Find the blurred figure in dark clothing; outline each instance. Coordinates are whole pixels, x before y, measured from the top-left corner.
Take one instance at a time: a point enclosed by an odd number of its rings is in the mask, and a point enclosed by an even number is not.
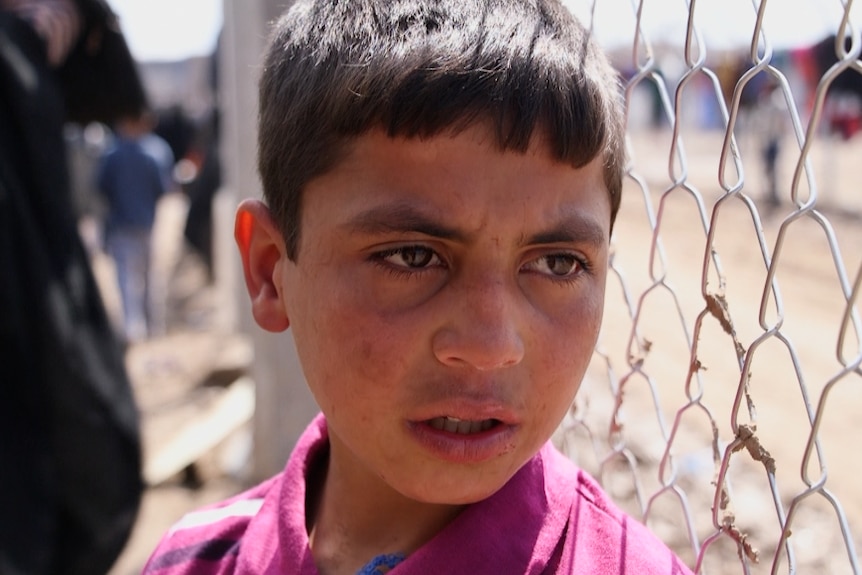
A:
[[[165,140],[170,147],[174,158],[179,159],[186,157],[192,147],[195,130],[194,122],[189,118],[180,105],[173,105],[166,109],[157,112],[158,118],[154,130],[155,134]]]
[[[113,121],[126,110],[144,105],[144,92],[114,14],[103,0],[0,0],[0,278],[0,362],[5,374],[0,380],[0,572],[4,575],[99,575],[107,572],[125,544],[136,516],[142,490],[138,418],[121,348],[110,325],[77,228],[63,135],[64,122]]]
[[[213,206],[214,197],[221,185],[221,166],[219,154],[218,123],[218,111],[214,109],[200,131],[197,145],[201,156],[200,165],[196,177],[184,187],[189,199],[189,208],[184,229],[184,236],[189,244],[201,258],[206,268],[208,281],[212,282],[213,278]]]
[[[183,187],[189,199],[189,204],[184,231],[184,238],[205,265],[208,282],[212,282],[214,278],[213,237],[213,202],[222,182],[222,168],[220,157],[219,59],[222,40],[220,33],[215,49],[209,58],[208,85],[213,98],[213,106],[196,127],[195,135],[186,152],[185,156],[193,161],[197,169],[196,176]]]
[[[776,81],[770,80],[761,85],[756,108],[755,122],[761,139],[761,153],[764,171],[766,199],[769,206],[773,208],[778,207],[781,201],[779,174],[779,163],[782,141],[784,137],[788,113],[783,93]]]

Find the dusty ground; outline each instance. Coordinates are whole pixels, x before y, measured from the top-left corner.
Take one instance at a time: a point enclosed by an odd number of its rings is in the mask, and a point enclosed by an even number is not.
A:
[[[827,489],[842,505],[851,533],[841,533],[838,513],[819,490],[803,502],[792,519],[794,552],[800,573],[853,573],[845,540],[862,550],[862,489],[859,485],[858,414],[862,405],[862,376],[857,372],[842,376],[837,343],[848,290],[862,266],[861,141],[819,145],[814,160],[826,227],[808,217],[788,226],[787,218],[793,211],[787,199],[774,211],[764,205],[757,161],[745,164],[745,191],[752,196],[768,257],[772,259],[783,222],[786,229],[779,260],[780,307],[772,300],[765,308],[765,323],[781,329],[756,346],[764,331],[759,320],[766,266],[758,242],[758,226],[745,203],[735,199],[714,210],[721,190],[716,177],[721,137],[702,134],[687,141],[692,192],[680,188],[667,195],[668,134],[650,133],[633,139],[634,164],[650,188],[644,195],[629,181],[615,232],[615,267],[620,272],[609,279],[606,315],[599,354],[579,397],[569,429],[559,437],[579,464],[599,476],[626,507],[639,514],[650,504],[649,524],[691,562],[695,556],[686,527],[688,521],[699,545],[717,532],[712,520],[718,466],[713,455],[728,460],[729,502],[715,517],[732,525],[707,546],[705,565],[709,573],[743,573],[730,532],[760,551],[761,563],[751,566],[751,573],[769,573],[780,533],[775,499],[785,514],[807,487],[801,466],[811,427],[809,417],[823,401],[825,415],[819,431]],[[194,265],[177,250],[183,202],[166,203],[161,228],[162,258],[184,264],[169,266],[167,336],[131,348],[128,361],[142,410],[145,441],[153,446],[172,428],[165,413],[190,400],[205,401],[207,385],[201,385],[226,339],[214,328],[221,303],[205,285]],[[186,511],[240,489],[241,481],[230,474],[242,460],[242,437],[204,460],[198,478],[181,476],[147,491],[135,533],[111,575],[137,574],[161,534]],[[714,315],[705,314],[700,280],[707,243],[704,226],[716,213],[713,245],[720,259],[724,288],[736,344]],[[735,423],[756,426],[756,442],[776,464],[773,476],[745,450],[729,454]],[[660,222],[663,261],[652,258],[652,227],[644,199],[651,201],[654,218]],[[748,392],[753,411],[740,389],[739,343],[752,363]],[[842,354],[852,360],[859,355],[859,335],[848,327]],[[781,174],[788,188],[795,157],[789,144]],[[610,431],[616,398],[622,398],[618,431]],[[816,457],[807,469],[810,482],[822,477]],[[708,291],[719,290],[719,275],[710,267]],[[756,158],[755,141],[742,141],[743,154]],[[696,340],[700,370],[692,372],[691,346]],[[638,311],[637,340],[631,344],[632,316]],[[667,442],[672,436],[672,461],[664,459]],[[109,277],[109,263],[100,261],[103,277]],[[788,572],[784,559],[778,572]],[[678,490],[660,490],[664,483]]]

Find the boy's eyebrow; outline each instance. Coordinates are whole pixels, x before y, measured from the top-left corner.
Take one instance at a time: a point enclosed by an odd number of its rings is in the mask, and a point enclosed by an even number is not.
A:
[[[349,220],[344,227],[354,233],[377,234],[412,232],[416,232],[433,237],[457,241],[464,241],[468,239],[466,234],[450,226],[447,226],[436,219],[410,205],[398,204],[377,206],[364,211]]]
[[[608,232],[593,219],[580,213],[576,212],[565,215],[546,230],[530,236],[527,240],[528,245],[538,244],[569,243],[587,244],[596,248],[604,246],[608,240]]]
[[[435,218],[410,205],[395,204],[374,207],[364,211],[349,220],[344,226],[349,231],[354,233],[373,234],[416,232],[432,237],[462,242],[470,241],[471,235],[440,222]],[[547,229],[526,238],[525,245],[564,243],[582,243],[598,248],[604,246],[608,240],[606,230],[593,219],[578,212],[574,212],[564,215]]]

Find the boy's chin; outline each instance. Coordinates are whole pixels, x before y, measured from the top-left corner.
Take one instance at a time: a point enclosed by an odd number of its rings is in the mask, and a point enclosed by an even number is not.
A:
[[[492,496],[504,486],[518,470],[516,468],[513,473],[491,478],[486,476],[478,475],[481,479],[477,479],[476,470],[460,479],[454,474],[442,480],[432,481],[418,488],[399,489],[393,485],[404,496],[417,502],[431,505],[452,506],[463,506],[473,504],[484,500]]]

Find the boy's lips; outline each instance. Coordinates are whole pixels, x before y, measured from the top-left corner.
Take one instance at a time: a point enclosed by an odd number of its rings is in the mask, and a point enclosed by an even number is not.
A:
[[[422,407],[412,410],[408,418],[414,423],[425,423],[441,429],[440,424],[445,428],[463,422],[478,422],[493,421],[507,425],[516,425],[520,422],[521,416],[520,410],[513,407],[512,399],[505,399],[496,393],[472,393],[450,393],[444,398],[427,399],[423,403]],[[459,387],[466,387],[465,383]],[[455,432],[454,428],[449,430]]]
[[[464,420],[447,416],[443,417],[436,417],[427,421],[427,424],[439,431],[444,431],[464,435],[469,435],[486,431],[496,425],[501,423],[498,419]]]
[[[412,436],[425,448],[438,458],[455,463],[478,463],[492,459],[512,450],[520,427],[514,414],[496,402],[478,404],[469,402],[438,407],[426,416],[407,422]]]

